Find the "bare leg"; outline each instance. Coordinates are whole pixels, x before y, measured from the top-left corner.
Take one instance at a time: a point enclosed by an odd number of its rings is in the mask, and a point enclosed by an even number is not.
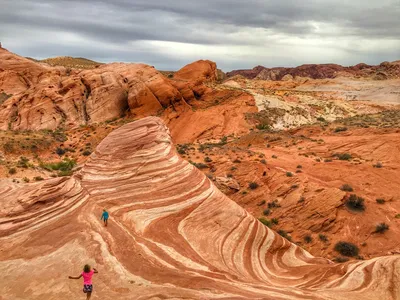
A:
[[[87,295],[87,299],[85,300],[89,300],[91,297],[91,292],[88,292]]]

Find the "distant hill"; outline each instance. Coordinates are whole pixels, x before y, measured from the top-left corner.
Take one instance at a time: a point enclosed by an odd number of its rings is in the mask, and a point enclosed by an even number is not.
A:
[[[352,66],[346,67],[335,64],[307,64],[292,68],[281,67],[269,68],[262,66],[257,66],[252,69],[234,70],[225,74],[229,77],[239,75],[243,76],[249,79],[274,80],[287,80],[296,77],[305,77],[315,79],[335,78],[341,76],[360,78],[369,78],[379,80],[400,78],[400,65],[398,60],[394,62],[384,62],[376,66],[369,65],[362,63]]]
[[[32,60],[36,62],[39,62],[46,63],[52,66],[63,66],[69,68],[88,69],[92,69],[98,67],[98,66],[104,64],[95,61],[84,58],[79,57],[61,56],[59,57],[49,58],[41,60],[39,60],[28,57],[27,58]]]

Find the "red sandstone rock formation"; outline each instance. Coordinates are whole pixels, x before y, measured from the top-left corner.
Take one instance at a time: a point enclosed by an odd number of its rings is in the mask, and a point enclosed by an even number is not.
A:
[[[60,126],[73,126],[103,122],[129,114],[137,118],[154,115],[159,115],[165,120],[176,135],[178,141],[183,140],[188,141],[210,134],[221,136],[227,134],[248,132],[249,126],[244,120],[244,113],[256,110],[252,96],[244,92],[214,89],[213,85],[220,75],[214,62],[206,61],[199,61],[191,64],[176,72],[171,80],[167,78],[150,66],[142,64],[134,64],[114,63],[87,70],[71,69],[59,66],[53,67],[18,56],[0,48],[0,129],[27,130],[54,129]],[[194,110],[210,108],[210,117],[205,117],[208,113]],[[212,107],[223,102],[217,109]],[[229,122],[224,121],[229,115]]]
[[[266,80],[282,80],[286,75],[290,75],[293,77],[306,77],[316,79],[334,78],[340,76],[348,75],[356,77],[367,77],[379,80],[393,78],[400,78],[400,66],[395,62],[391,63],[385,62],[377,66],[372,66],[361,63],[354,66],[346,67],[334,64],[307,64],[292,68],[286,68],[282,67],[274,68],[266,68],[259,65],[251,70],[234,70],[227,73],[228,78],[237,75],[241,75],[247,78],[252,79],[256,78]]]
[[[160,119],[150,117],[126,125],[113,132],[101,142],[79,174],[69,178],[59,178],[22,186],[5,180],[0,181],[0,270],[3,275],[0,285],[1,296],[6,299],[75,299],[81,296],[81,282],[67,280],[68,274],[80,272],[83,264],[89,262],[100,271],[94,278],[94,293],[103,299],[159,299],[172,298],[199,299],[385,299],[400,300],[399,279],[400,256],[381,257],[371,260],[334,265],[330,260],[313,257],[304,250],[286,240],[262,224],[216,189],[200,171],[177,155],[168,131]],[[111,215],[109,226],[104,228],[99,218],[103,208],[107,208]]]

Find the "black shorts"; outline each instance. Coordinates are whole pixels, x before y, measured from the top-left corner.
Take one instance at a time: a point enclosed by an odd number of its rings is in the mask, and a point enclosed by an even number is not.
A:
[[[86,293],[91,293],[93,289],[93,285],[87,285],[85,284],[83,288],[83,292]]]

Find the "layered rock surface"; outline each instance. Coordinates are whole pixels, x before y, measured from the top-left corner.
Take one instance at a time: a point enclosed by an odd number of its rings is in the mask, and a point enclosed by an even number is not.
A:
[[[95,296],[107,299],[303,299],[400,299],[400,256],[381,257],[372,260],[341,264],[334,264],[328,260],[314,257],[301,248],[291,243],[263,225],[219,191],[200,171],[177,155],[168,130],[159,118],[150,117],[126,125],[113,132],[101,142],[79,174],[69,178],[53,179],[38,183],[21,186],[4,180],[0,182],[1,199],[0,204],[0,270],[3,275],[0,285],[1,296],[5,299],[69,299],[81,296],[81,282],[68,280],[66,276],[80,273],[83,264],[89,262],[100,270],[94,279]],[[103,208],[107,208],[111,215],[109,226],[103,227],[99,218]]]

